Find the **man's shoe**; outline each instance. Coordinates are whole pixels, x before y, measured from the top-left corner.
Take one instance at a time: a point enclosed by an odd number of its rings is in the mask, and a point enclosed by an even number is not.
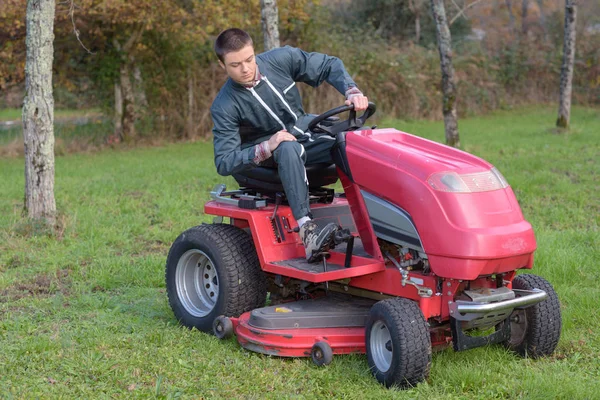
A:
[[[318,261],[321,253],[327,251],[334,243],[334,235],[338,228],[334,223],[329,223],[322,228],[311,220],[304,223],[300,229],[299,233],[304,245],[306,253],[306,258],[309,263]]]

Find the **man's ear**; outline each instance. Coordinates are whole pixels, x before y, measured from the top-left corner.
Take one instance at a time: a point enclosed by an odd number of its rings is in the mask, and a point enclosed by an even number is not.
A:
[[[221,67],[221,68],[225,70],[225,66],[221,60],[219,60],[219,64]]]

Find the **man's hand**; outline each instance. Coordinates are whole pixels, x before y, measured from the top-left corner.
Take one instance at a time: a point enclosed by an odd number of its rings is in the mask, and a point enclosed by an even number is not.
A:
[[[361,94],[356,94],[358,95],[353,95],[347,100],[345,102],[346,105],[354,104],[354,107],[355,111],[363,111],[367,109],[368,105],[368,98],[365,96]]]
[[[274,134],[268,141],[270,151],[272,152],[278,147],[281,142],[286,141],[296,141],[296,138],[291,134],[285,130],[281,130]]]

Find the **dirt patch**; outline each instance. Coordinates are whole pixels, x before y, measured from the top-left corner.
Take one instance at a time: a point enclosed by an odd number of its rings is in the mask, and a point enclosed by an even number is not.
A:
[[[571,171],[569,171],[561,170],[556,168],[552,168],[551,171],[556,174],[565,176],[569,179],[571,183],[575,184],[579,184],[580,182],[580,177],[575,173]]]
[[[39,274],[29,281],[17,283],[1,291],[0,292],[0,303],[6,303],[18,300],[27,297],[48,297],[57,293],[61,293],[66,296],[69,294],[70,282],[69,275],[70,271],[66,269],[62,269],[53,274]]]
[[[171,243],[166,243],[160,240],[148,240],[141,237],[136,238],[136,242],[143,244],[143,249],[137,251],[132,255],[137,256],[146,256],[159,254],[162,255],[166,255],[168,252]]]

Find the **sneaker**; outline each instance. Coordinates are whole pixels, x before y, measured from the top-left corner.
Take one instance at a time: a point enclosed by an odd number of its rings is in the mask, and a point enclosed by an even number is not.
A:
[[[334,223],[329,223],[322,228],[313,221],[308,221],[301,226],[299,233],[305,248],[307,261],[311,263],[319,260],[321,253],[327,251],[333,245],[334,235],[338,228]]]

